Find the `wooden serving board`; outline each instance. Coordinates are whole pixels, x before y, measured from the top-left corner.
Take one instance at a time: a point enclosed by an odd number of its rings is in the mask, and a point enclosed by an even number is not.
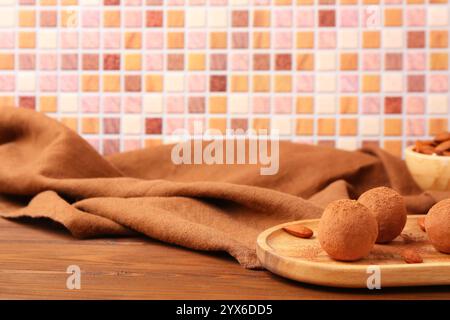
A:
[[[257,241],[257,255],[264,267],[274,273],[287,278],[303,282],[325,286],[359,288],[367,288],[367,280],[374,273],[367,268],[375,265],[380,267],[381,287],[440,285],[450,285],[450,256],[440,253],[434,249],[428,240],[426,233],[421,230],[417,222],[418,216],[409,216],[405,228],[400,236],[388,245],[376,245],[368,257],[355,262],[339,262],[332,259],[321,249],[316,233],[319,220],[302,220],[278,225],[266,230],[259,235]],[[301,224],[308,227],[314,231],[314,236],[310,239],[302,239],[287,233],[281,228],[295,224]],[[423,263],[417,264],[407,264],[400,255],[394,252],[398,249],[415,249],[423,257]]]

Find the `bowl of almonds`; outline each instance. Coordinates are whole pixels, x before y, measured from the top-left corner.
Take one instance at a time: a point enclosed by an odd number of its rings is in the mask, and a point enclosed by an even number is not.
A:
[[[423,190],[450,191],[450,132],[444,132],[437,135],[431,140],[419,140],[412,146],[408,147],[405,151],[405,160],[408,168],[415,181]]]

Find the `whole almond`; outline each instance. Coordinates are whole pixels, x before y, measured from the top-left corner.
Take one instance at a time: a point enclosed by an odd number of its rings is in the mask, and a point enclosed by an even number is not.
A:
[[[439,142],[443,142],[449,140],[450,140],[450,132],[443,132],[438,134],[434,137],[434,141]]]
[[[415,151],[424,154],[431,155],[435,153],[435,148],[433,146],[429,145],[420,145],[415,147]]]
[[[423,263],[423,260],[419,253],[415,250],[411,249],[406,249],[401,252],[401,255],[406,263],[411,264]]]
[[[417,219],[418,224],[422,231],[426,232],[425,225],[425,217],[421,217]]]
[[[313,235],[313,231],[307,227],[300,224],[295,224],[297,225],[292,225],[285,227],[283,227],[283,230],[292,235],[302,238],[311,238]]]
[[[449,151],[450,149],[450,140],[443,142],[436,146],[435,151],[438,153],[443,153],[445,151]]]

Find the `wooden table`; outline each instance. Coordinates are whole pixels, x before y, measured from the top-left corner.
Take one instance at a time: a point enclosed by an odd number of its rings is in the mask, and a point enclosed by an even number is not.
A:
[[[450,299],[450,287],[433,287],[384,289],[376,291],[327,288],[298,283],[281,278],[266,271],[254,271],[246,270],[225,254],[216,254],[197,252],[143,238],[116,238],[85,240],[75,240],[66,231],[46,222],[16,222],[0,219],[0,298],[5,299],[173,299],[411,299],[415,298],[428,299]],[[78,265],[81,269],[81,290],[70,290],[65,286],[68,275],[65,271],[69,265]]]

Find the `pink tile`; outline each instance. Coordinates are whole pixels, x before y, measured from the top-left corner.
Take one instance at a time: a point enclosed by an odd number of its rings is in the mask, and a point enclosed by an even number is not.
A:
[[[103,111],[107,113],[116,113],[120,112],[121,101],[120,97],[114,96],[105,96],[103,99]]]
[[[184,111],[184,97],[182,96],[169,96],[167,97],[166,108],[168,113],[183,113]]]
[[[78,75],[61,75],[59,79],[60,86],[60,90],[64,92],[73,92],[78,91]]]
[[[5,49],[7,49],[14,48],[15,42],[15,33],[13,32],[0,32],[0,48]]]
[[[429,91],[432,92],[448,92],[449,90],[449,76],[444,74],[436,74],[434,75],[430,75],[429,78]]]
[[[376,53],[364,53],[362,59],[362,66],[363,70],[369,71],[374,70],[380,70],[381,63],[380,60],[380,54]]]
[[[188,87],[190,92],[202,92],[206,91],[206,76],[204,75],[190,75],[188,79]]]
[[[425,25],[426,17],[426,10],[423,8],[408,8],[407,12],[406,13],[406,24],[409,26],[423,26]]]
[[[164,128],[165,134],[170,134],[168,135],[174,134],[175,131],[184,128],[184,119],[182,118],[167,118],[165,122],[165,124]]]
[[[60,41],[61,47],[64,49],[71,49],[78,48],[78,34],[75,32],[61,32]]]
[[[89,113],[97,113],[99,112],[99,108],[100,100],[99,96],[83,96],[82,99],[82,112]]]
[[[103,132],[106,134],[119,134],[120,132],[120,118],[104,118],[103,121]]]
[[[146,56],[146,70],[162,70],[163,68],[164,63],[163,60],[163,55],[161,54],[151,54]]]
[[[319,44],[319,48],[326,49],[336,48],[336,32],[332,31],[323,31],[319,33],[319,41],[318,39]]]
[[[20,54],[19,57],[19,69],[22,70],[34,70],[36,67],[36,56],[33,54]]]
[[[169,5],[176,6],[180,6],[184,5],[185,1],[186,0],[168,0],[167,4]]]
[[[363,9],[361,23],[363,27],[380,27],[381,25],[381,7],[379,6],[368,6]]]
[[[425,135],[425,120],[423,119],[407,119],[406,122],[406,135],[409,136],[421,136]]]
[[[270,4],[270,0],[250,0],[254,5],[259,6],[268,5]]]
[[[98,152],[100,152],[100,143],[99,139],[91,138],[87,138],[86,141]]]
[[[274,112],[280,114],[287,114],[292,112],[292,97],[275,97],[273,102],[274,106]]]
[[[249,66],[249,59],[248,54],[233,54],[231,58],[231,67],[233,71],[244,71],[248,70]]]
[[[40,88],[41,91],[50,92],[58,91],[57,90],[57,86],[58,80],[56,75],[54,74],[43,75],[41,74],[39,78],[39,82]]]
[[[368,96],[364,96],[362,99],[362,112],[365,114],[372,114],[379,113],[380,111],[380,98],[378,97]]]
[[[103,34],[103,47],[107,49],[117,49],[121,47],[121,36],[120,32],[109,31],[105,31]]]
[[[425,70],[426,66],[426,58],[425,53],[417,52],[413,53],[408,53],[407,56],[407,69],[410,70]]]
[[[384,0],[384,3],[387,4],[401,4],[402,2],[402,0]]]
[[[290,10],[278,10],[274,12],[275,22],[275,27],[291,27],[292,25],[292,11]]]
[[[312,75],[298,75],[296,81],[296,88],[297,92],[312,92],[314,89],[314,76]]]
[[[205,48],[206,46],[206,33],[204,32],[192,32],[188,33],[188,41],[187,39],[189,49],[198,49]]]
[[[145,38],[146,48],[149,49],[159,49],[163,48],[164,41],[162,32],[148,32],[147,34],[146,32]]]
[[[92,28],[97,27],[100,25],[100,12],[96,10],[89,10],[87,11],[83,11],[82,20],[82,26],[84,27],[88,27]]]
[[[358,90],[358,83],[359,79],[358,75],[341,75],[340,78],[340,88],[341,92],[357,92]]]
[[[140,113],[142,109],[142,98],[139,96],[125,96],[123,100],[123,108],[125,113]]]
[[[58,59],[56,54],[41,54],[39,58],[39,66],[40,70],[56,70],[57,68],[57,63]]]
[[[36,0],[21,0],[18,2],[22,5],[34,5]]]
[[[407,113],[410,114],[424,114],[425,110],[425,98],[421,96],[408,96],[406,100],[407,109]]]
[[[125,23],[124,21],[125,27],[141,27],[142,25],[142,13],[139,11],[125,11]]]
[[[82,33],[81,32],[82,40],[82,47],[85,49],[95,49],[99,48],[99,32],[86,31]]]
[[[256,113],[269,113],[270,111],[270,98],[265,96],[257,96],[253,97],[253,112]]]
[[[197,118],[192,118],[188,119],[187,128],[189,133],[192,134],[203,134],[207,127],[206,126],[206,122],[204,117],[195,117]]]
[[[136,150],[141,149],[141,141],[138,139],[126,139],[123,143],[123,151],[132,151]]]
[[[142,4],[142,0],[125,0],[125,5],[130,6],[140,6]]]
[[[106,156],[120,152],[120,140],[116,139],[105,139],[103,142],[103,154]]]
[[[293,44],[292,37],[292,32],[288,31],[290,32],[276,32],[274,38],[274,48],[279,49],[288,49],[292,48],[292,42]]]
[[[356,9],[342,9],[340,12],[340,23],[341,27],[357,27],[358,25],[358,10]]]
[[[312,27],[314,26],[314,10],[299,10],[297,11],[296,20],[296,26],[301,28]]]
[[[15,89],[15,76],[13,75],[1,75],[0,73],[0,91],[5,92],[10,91],[14,91]]]
[[[210,5],[217,6],[223,6],[227,5],[227,1],[229,0],[209,0]]]

